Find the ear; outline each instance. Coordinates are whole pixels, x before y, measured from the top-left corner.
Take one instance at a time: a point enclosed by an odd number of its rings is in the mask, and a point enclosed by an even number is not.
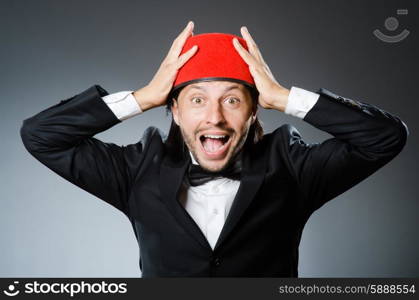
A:
[[[173,118],[176,124],[179,126],[178,105],[177,100],[173,98],[172,99],[173,102],[171,108]]]

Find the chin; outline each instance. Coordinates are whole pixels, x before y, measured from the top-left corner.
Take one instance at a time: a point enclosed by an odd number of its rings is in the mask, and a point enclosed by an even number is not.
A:
[[[199,163],[201,167],[211,172],[216,172],[220,171],[225,168],[226,164],[227,166],[228,161],[224,161],[224,160],[220,162],[216,161],[202,161],[202,159]]]
[[[219,159],[207,158],[205,154],[201,152],[202,153],[194,153],[194,156],[201,167],[206,170],[212,172],[217,172],[222,170],[227,166],[231,159],[231,154],[229,153],[223,158]]]

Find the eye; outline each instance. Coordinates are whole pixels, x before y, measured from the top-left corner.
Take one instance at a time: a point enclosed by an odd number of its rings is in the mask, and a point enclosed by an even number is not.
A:
[[[201,104],[203,103],[203,99],[199,97],[195,97],[191,99],[191,102],[195,104]]]
[[[226,103],[231,105],[235,105],[241,102],[240,101],[240,100],[236,98],[232,97],[230,97],[225,100]]]

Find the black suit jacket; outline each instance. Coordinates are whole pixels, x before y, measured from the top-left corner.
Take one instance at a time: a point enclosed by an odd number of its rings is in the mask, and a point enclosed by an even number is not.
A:
[[[190,159],[188,152],[176,153],[167,150],[163,135],[157,128],[148,128],[139,143],[122,146],[103,142],[93,137],[97,133],[104,131],[120,122],[101,98],[109,93],[96,84],[81,93],[42,111],[24,121],[20,132],[25,147],[39,161],[64,178],[122,211],[131,222],[139,244],[141,256],[140,261],[143,277],[199,276],[244,277],[298,277],[298,249],[303,228],[311,214],[325,203],[358,183],[387,163],[399,153],[405,144],[408,133],[407,127],[400,119],[372,105],[338,96],[324,89],[319,89],[320,98],[304,119],[308,123],[335,136],[321,143],[306,144],[293,126],[287,124],[264,136],[260,142],[243,150],[243,177],[237,194],[214,250],[210,246],[202,232],[177,199],[180,186]]]

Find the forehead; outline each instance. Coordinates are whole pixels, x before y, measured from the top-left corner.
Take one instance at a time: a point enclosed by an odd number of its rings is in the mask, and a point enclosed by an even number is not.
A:
[[[234,82],[226,81],[201,81],[203,82],[199,82],[187,85],[186,87],[182,89],[181,93],[186,93],[190,91],[200,91],[205,93],[220,92],[234,91],[246,93],[246,87],[242,84]]]

